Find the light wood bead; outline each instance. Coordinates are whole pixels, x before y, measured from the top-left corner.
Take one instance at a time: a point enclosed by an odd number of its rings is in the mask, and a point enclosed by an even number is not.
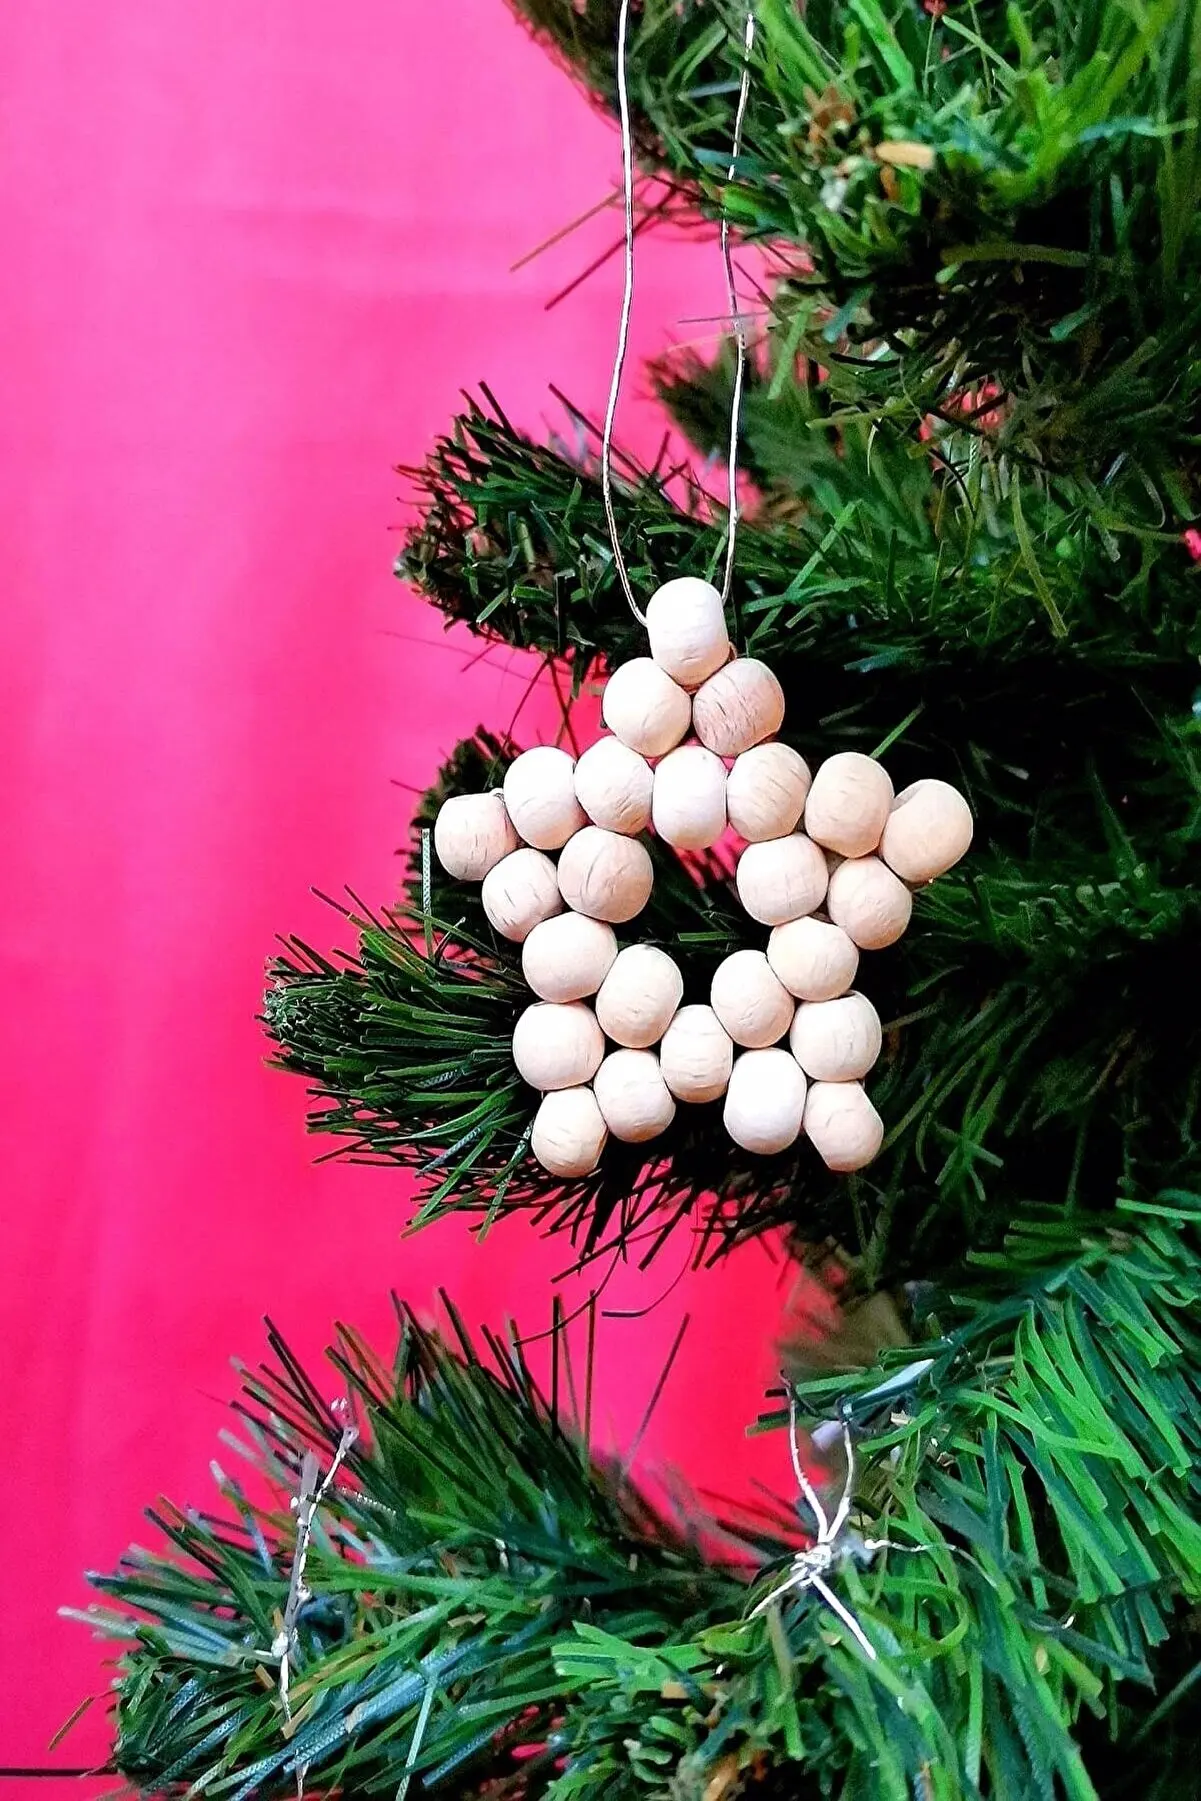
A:
[[[908,786],[896,797],[884,828],[879,855],[905,882],[919,886],[943,874],[962,858],[972,842],[974,824],[971,810],[964,796],[953,785],[928,777]]]
[[[666,952],[649,945],[632,945],[621,950],[595,997],[596,1016],[604,1032],[618,1044],[632,1048],[646,1048],[660,1041],[677,1010],[683,993],[683,980],[677,964]]]
[[[645,613],[653,660],[685,689],[695,689],[726,662],[731,650],[720,592],[708,582],[692,577],[680,577],[661,585],[650,599]]]
[[[859,961],[859,950],[843,928],[826,921],[805,917],[774,927],[766,952],[769,965],[787,990],[800,1000],[815,1002],[830,1000],[845,993],[854,981]]]
[[[722,757],[736,757],[779,731],[784,715],[784,694],[776,677],[766,664],[754,658],[741,658],[729,663],[706,681],[693,697],[693,726],[699,741]]]
[[[607,1139],[607,1128],[591,1088],[579,1087],[548,1093],[543,1099],[534,1120],[530,1143],[533,1154],[540,1164],[552,1174],[566,1178],[578,1178],[591,1174],[597,1167]]]
[[[563,899],[576,911],[612,923],[623,923],[635,917],[645,905],[653,887],[653,869],[648,852],[639,841],[589,824],[568,841],[561,854],[558,867],[558,883]]]
[[[485,913],[495,930],[508,939],[522,943],[537,924],[562,911],[563,903],[554,864],[541,851],[523,847],[512,852],[493,867],[484,878],[481,897]]]
[[[596,993],[618,955],[618,944],[611,926],[570,910],[536,925],[523,942],[522,970],[529,987],[544,1001],[562,1003],[576,1001]]]
[[[585,822],[585,815],[576,798],[574,780],[574,759],[566,752],[554,746],[537,746],[518,755],[506,772],[503,789],[506,808],[519,835],[528,844],[543,851],[560,849]]]
[[[859,1082],[813,1082],[809,1088],[804,1117],[804,1127],[807,1135],[827,1167],[836,1172],[850,1172],[865,1167],[878,1155],[884,1136],[883,1122]]]
[[[575,766],[575,793],[584,811],[593,823],[605,829],[627,835],[634,835],[646,829],[650,822],[654,774],[650,765],[643,756],[614,736],[601,739],[584,751]]]
[[[863,994],[852,992],[839,998],[820,1002],[804,1002],[797,1008],[790,1035],[790,1048],[797,1061],[810,1079],[835,1083],[859,1080],[873,1067],[881,1051],[882,1035],[880,1019],[872,1003]]]
[[[737,757],[727,777],[727,807],[730,826],[749,842],[764,841],[794,832],[802,816],[811,781],[810,770],[802,757],[790,747],[775,741],[752,747]]]
[[[503,857],[518,847],[519,839],[506,810],[500,790],[483,793],[452,796],[443,803],[435,820],[433,835],[434,848],[440,862],[449,875],[461,881],[480,882]]]
[[[601,1064],[594,1081],[594,1092],[602,1115],[611,1134],[622,1142],[641,1143],[659,1136],[673,1121],[676,1109],[675,1102],[663,1078],[658,1059],[651,1051],[623,1048],[609,1054]]]
[[[526,1083],[545,1092],[573,1087],[592,1080],[604,1056],[604,1039],[594,1013],[584,1003],[556,1004],[538,1002],[526,1008],[515,1023],[512,1044],[513,1060]]]
[[[713,1010],[725,1030],[737,1045],[760,1050],[776,1043],[789,1031],[796,1005],[791,996],[772,971],[763,952],[755,949],[742,949],[726,957],[718,966],[713,976],[710,999]]]
[[[703,849],[713,846],[726,830],[726,770],[719,756],[698,744],[685,744],[670,752],[656,766],[653,779],[652,820],[656,835],[678,849]]]
[[[842,927],[862,950],[882,950],[897,941],[907,928],[912,913],[912,898],[908,889],[877,856],[845,860],[830,874],[827,907],[831,920]]]
[[[726,1096],[723,1120],[727,1133],[742,1149],[758,1154],[771,1155],[787,1149],[799,1137],[804,1113],[807,1083],[803,1072],[789,1052],[782,1049],[747,1050],[735,1061]]]
[[[679,744],[689,730],[692,710],[689,696],[650,657],[634,659],[620,666],[609,676],[602,695],[602,716],[604,723],[622,743],[646,757],[659,757]]]
[[[666,1031],[659,1049],[660,1066],[669,1090],[680,1101],[696,1104],[717,1100],[727,1088],[733,1064],[733,1043],[711,1007],[706,1005],[689,1005],[679,1009]]]
[[[826,893],[828,874],[825,858],[818,846],[801,832],[785,837],[749,845],[740,857],[736,871],[736,885],[740,900],[748,914],[759,923],[773,926],[808,915],[821,905]]]
[[[881,763],[859,752],[836,753],[820,765],[813,779],[804,812],[805,830],[815,841],[845,857],[862,857],[877,848],[893,801],[893,785]]]

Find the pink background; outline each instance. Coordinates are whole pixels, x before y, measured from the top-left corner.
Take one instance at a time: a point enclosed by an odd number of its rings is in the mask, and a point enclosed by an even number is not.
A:
[[[598,410],[605,390],[619,292],[616,261],[551,313],[543,303],[613,238],[611,213],[515,276],[511,262],[609,191],[618,171],[616,139],[498,1],[161,0],[55,5],[9,0],[0,135],[3,601],[0,611],[0,987],[5,1225],[0,1283],[6,1582],[0,1649],[0,1764],[45,1763],[48,1736],[104,1678],[99,1647],[54,1610],[86,1599],[81,1570],[112,1565],[156,1493],[204,1503],[234,1354],[258,1356],[264,1310],[312,1357],[339,1316],[386,1337],[389,1286],[424,1306],[445,1282],[472,1321],[515,1313],[528,1331],[549,1319],[547,1280],[566,1256],[512,1223],[479,1250],[458,1221],[401,1241],[409,1190],[399,1174],[314,1163],[299,1083],[266,1070],[256,1014],[272,934],[288,928],[330,947],[341,934],[308,885],[390,899],[409,799],[460,735],[511,718],[528,670],[503,649],[466,669],[478,645],[451,634],[390,577],[404,499],[392,465],[419,459],[469,383],[485,377],[516,420],[540,432],[563,424],[547,382]],[[604,1323],[601,1414],[628,1440],[684,1310],[693,1322],[647,1441],[647,1451],[726,1493],[745,1490],[752,1469],[786,1493],[778,1443],[746,1447],[741,1435],[774,1371],[769,1332],[782,1304],[778,1273],[755,1247],[719,1271],[685,1279],[646,1321]],[[660,237],[641,255],[635,356],[709,329],[679,322],[722,310],[716,249]],[[652,1299],[680,1269],[681,1243],[645,1279],[624,1271],[606,1298],[618,1306]],[[105,1726],[97,1708],[54,1756],[73,1765],[105,1756]],[[633,378],[622,431],[646,451],[660,431]]]

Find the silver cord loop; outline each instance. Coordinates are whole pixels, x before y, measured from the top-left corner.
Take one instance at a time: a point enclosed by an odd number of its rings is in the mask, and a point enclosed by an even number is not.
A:
[[[829,1515],[805,1473],[799,1447],[796,1396],[789,1385],[789,1437],[792,1464],[797,1483],[818,1527],[814,1543],[795,1554],[786,1573],[751,1611],[749,1618],[759,1617],[789,1594],[815,1591],[827,1607],[844,1624],[868,1659],[875,1662],[879,1655],[852,1610],[848,1608],[826,1580],[842,1552],[841,1538],[853,1506],[856,1471],[853,1440],[848,1420],[842,1418],[841,1433],[845,1462],[845,1474],[842,1492],[833,1516]]]
[[[613,503],[612,438],[628,342],[634,283],[634,192],[633,147],[628,94],[627,47],[630,0],[621,0],[618,23],[616,78],[621,137],[624,211],[624,284],[617,345],[602,435],[601,477],[604,508],[615,567],[624,596],[635,618],[645,627],[647,621],[634,592],[620,543]],[[728,517],[725,567],[721,594],[723,605],[729,600],[734,572],[738,515],[737,488],[737,456],[747,349],[746,328],[740,315],[729,243],[729,222],[723,210],[719,234],[730,314],[737,350],[728,453]],[[748,4],[742,72],[727,182],[733,181],[740,152],[749,90],[755,29],[754,5]]]
[[[732,587],[739,512],[737,490],[737,457],[747,350],[747,332],[739,307],[729,243],[730,233],[728,214],[723,204],[720,232],[721,249],[730,316],[737,347],[734,387],[732,396],[727,469],[728,497],[728,519],[725,567],[721,593],[723,606],[728,603]],[[755,35],[755,17],[752,4],[748,4],[744,41],[743,66],[727,180],[728,185],[733,183],[741,150],[744,121],[748,99],[752,55]]]
[[[604,507],[615,566],[626,599],[636,619],[644,626],[648,623],[634,593],[620,544],[612,496],[612,437],[628,340],[634,281],[634,202],[633,153],[627,82],[627,38],[630,0],[622,0],[619,16],[616,72],[621,136],[624,208],[624,287],[617,346],[602,436],[601,472]]]

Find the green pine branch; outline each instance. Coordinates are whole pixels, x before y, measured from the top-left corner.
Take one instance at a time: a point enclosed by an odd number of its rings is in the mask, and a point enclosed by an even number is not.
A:
[[[882,1656],[871,1662],[816,1596],[797,1592],[755,1619],[750,1611],[788,1569],[788,1533],[779,1526],[667,1522],[568,1424],[566,1340],[555,1334],[551,1401],[539,1392],[512,1338],[481,1358],[459,1326],[445,1343],[404,1315],[400,1351],[389,1367],[344,1329],[331,1355],[363,1434],[318,1516],[292,1658],[292,1729],[285,1731],[273,1651],[295,1551],[295,1518],[284,1503],[309,1448],[328,1466],[339,1431],[317,1387],[274,1336],[272,1364],[245,1379],[250,1458],[278,1498],[260,1506],[222,1475],[223,1517],[165,1508],[154,1516],[166,1547],[131,1553],[116,1575],[95,1578],[107,1602],[84,1617],[126,1643],[117,1686],[117,1767],[145,1790],[225,1797],[289,1793],[303,1765],[310,1787],[364,1793],[633,1798],[813,1794],[958,1801],[982,1795],[1117,1796],[1117,1771],[1141,1770],[1149,1793],[1184,1798],[1193,1766],[1168,1762],[1190,1744],[1188,1624],[1164,1650],[1182,1607],[1201,1601],[1201,1342],[1201,1196],[1178,1193],[1107,1216],[1032,1219],[962,1287],[929,1295],[912,1344],[863,1371],[811,1380],[801,1400],[815,1421],[839,1408],[855,1425],[859,1479],[854,1523],[829,1578]],[[864,1535],[911,1549],[864,1550]]]
[[[640,160],[714,212],[720,206],[748,235],[802,247],[807,259],[772,297],[773,317],[792,350],[802,342],[831,369],[846,403],[917,429],[923,417],[957,410],[981,384],[993,384],[1001,402],[1000,440],[1026,461],[1099,479],[1120,458],[1174,511],[1196,505],[1201,164],[1197,142],[1201,15],[1195,4],[1164,0],[1136,11],[1102,0],[1067,9],[1056,5],[923,8],[907,0],[822,0],[799,9],[788,0],[756,0],[757,53],[737,182],[725,184],[745,12],[739,0],[649,0],[636,14],[629,54]],[[515,7],[601,103],[613,105],[617,0],[514,0]]]
[[[866,959],[864,979],[889,1029],[872,1090],[891,1131],[883,1158],[855,1182],[830,1181],[805,1149],[765,1165],[727,1143],[715,1109],[682,1109],[653,1166],[613,1145],[595,1178],[563,1186],[533,1166],[525,1146],[536,1099],[518,1080],[506,1046],[525,998],[516,951],[492,935],[474,892],[432,874],[427,921],[418,882],[406,910],[356,918],[359,948],[342,964],[293,943],[274,967],[266,1014],[284,1063],[314,1084],[313,1126],[357,1151],[425,1170],[424,1219],[453,1207],[490,1219],[518,1207],[571,1234],[582,1255],[637,1239],[650,1255],[675,1222],[701,1221],[701,1254],[780,1222],[835,1236],[887,1281],[948,1269],[968,1245],[993,1245],[1026,1198],[1060,1204],[1090,1190],[1142,1192],[1197,1179],[1198,1028],[1186,1010],[1170,1037],[1162,1031],[1163,997],[1198,985],[1197,896],[1190,876],[1199,827],[1195,658],[1200,647],[1192,564],[1172,540],[1106,536],[1054,486],[1020,493],[1012,471],[980,461],[946,479],[943,445],[916,457],[895,439],[834,418],[820,389],[766,370],[748,390],[747,443],[766,502],[740,539],[738,598],[746,647],[773,663],[789,695],[786,737],[814,762],[836,748],[885,749],[897,785],[935,771],[962,783],[980,822],[969,862],[918,898],[913,931],[892,953]],[[499,413],[474,409],[435,450],[422,475],[427,505],[401,563],[436,604],[482,633],[566,657],[577,689],[602,665],[642,651],[641,631],[616,593],[597,483],[587,466],[521,439]],[[701,888],[657,845],[655,898],[638,930],[682,953],[690,998],[707,998],[706,973],[723,950],[758,937],[731,901],[721,866],[703,868]],[[671,502],[658,475],[633,475],[618,496],[621,527],[640,586],[677,571],[708,572],[721,552],[720,530]],[[728,400],[728,370],[683,367],[666,398],[705,449]],[[504,747],[484,743],[455,762],[421,816],[428,825],[440,793],[497,781]]]

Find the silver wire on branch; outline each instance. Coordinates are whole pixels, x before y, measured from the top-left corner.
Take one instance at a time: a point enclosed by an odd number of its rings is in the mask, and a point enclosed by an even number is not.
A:
[[[791,1461],[798,1486],[817,1525],[816,1542],[795,1554],[785,1575],[752,1610],[750,1618],[759,1617],[788,1594],[812,1589],[850,1632],[869,1660],[878,1661],[878,1653],[855,1616],[824,1579],[843,1553],[853,1548],[841,1542],[853,1504],[856,1475],[856,1464],[850,1427],[845,1417],[839,1421],[845,1462],[843,1491],[833,1515],[829,1515],[803,1469],[798,1444],[796,1397],[789,1389],[789,1429]],[[911,1385],[931,1368],[931,1359],[920,1360],[873,1389],[864,1399],[880,1399]],[[889,1549],[904,1553],[924,1552],[926,1544],[901,1545],[888,1538],[860,1538],[855,1534],[855,1547],[867,1554]]]
[[[624,284],[617,345],[602,435],[601,474],[604,508],[615,566],[624,595],[636,619],[644,626],[648,623],[635,595],[621,546],[613,503],[612,438],[628,342],[634,283],[635,198],[634,193],[633,144],[628,91],[627,46],[630,0],[621,0],[618,24],[616,75],[622,150],[624,217]],[[734,571],[738,517],[737,484],[737,456],[748,337],[739,308],[730,247],[729,221],[723,207],[720,238],[730,317],[737,348],[727,465],[728,495],[728,521],[724,576],[721,591],[723,604],[729,601]],[[753,7],[748,6],[745,29],[743,63],[727,181],[732,182],[736,174],[749,91],[755,24]]]
[[[800,1456],[797,1433],[797,1410],[795,1396],[789,1391],[789,1431],[791,1459],[798,1486],[818,1526],[815,1542],[795,1555],[787,1573],[751,1611],[751,1619],[761,1615],[791,1592],[813,1589],[851,1633],[868,1658],[876,1661],[878,1654],[861,1625],[825,1580],[842,1549],[840,1542],[853,1502],[856,1468],[850,1428],[844,1419],[841,1426],[845,1463],[844,1487],[834,1514],[828,1515],[817,1493],[804,1472]]]

